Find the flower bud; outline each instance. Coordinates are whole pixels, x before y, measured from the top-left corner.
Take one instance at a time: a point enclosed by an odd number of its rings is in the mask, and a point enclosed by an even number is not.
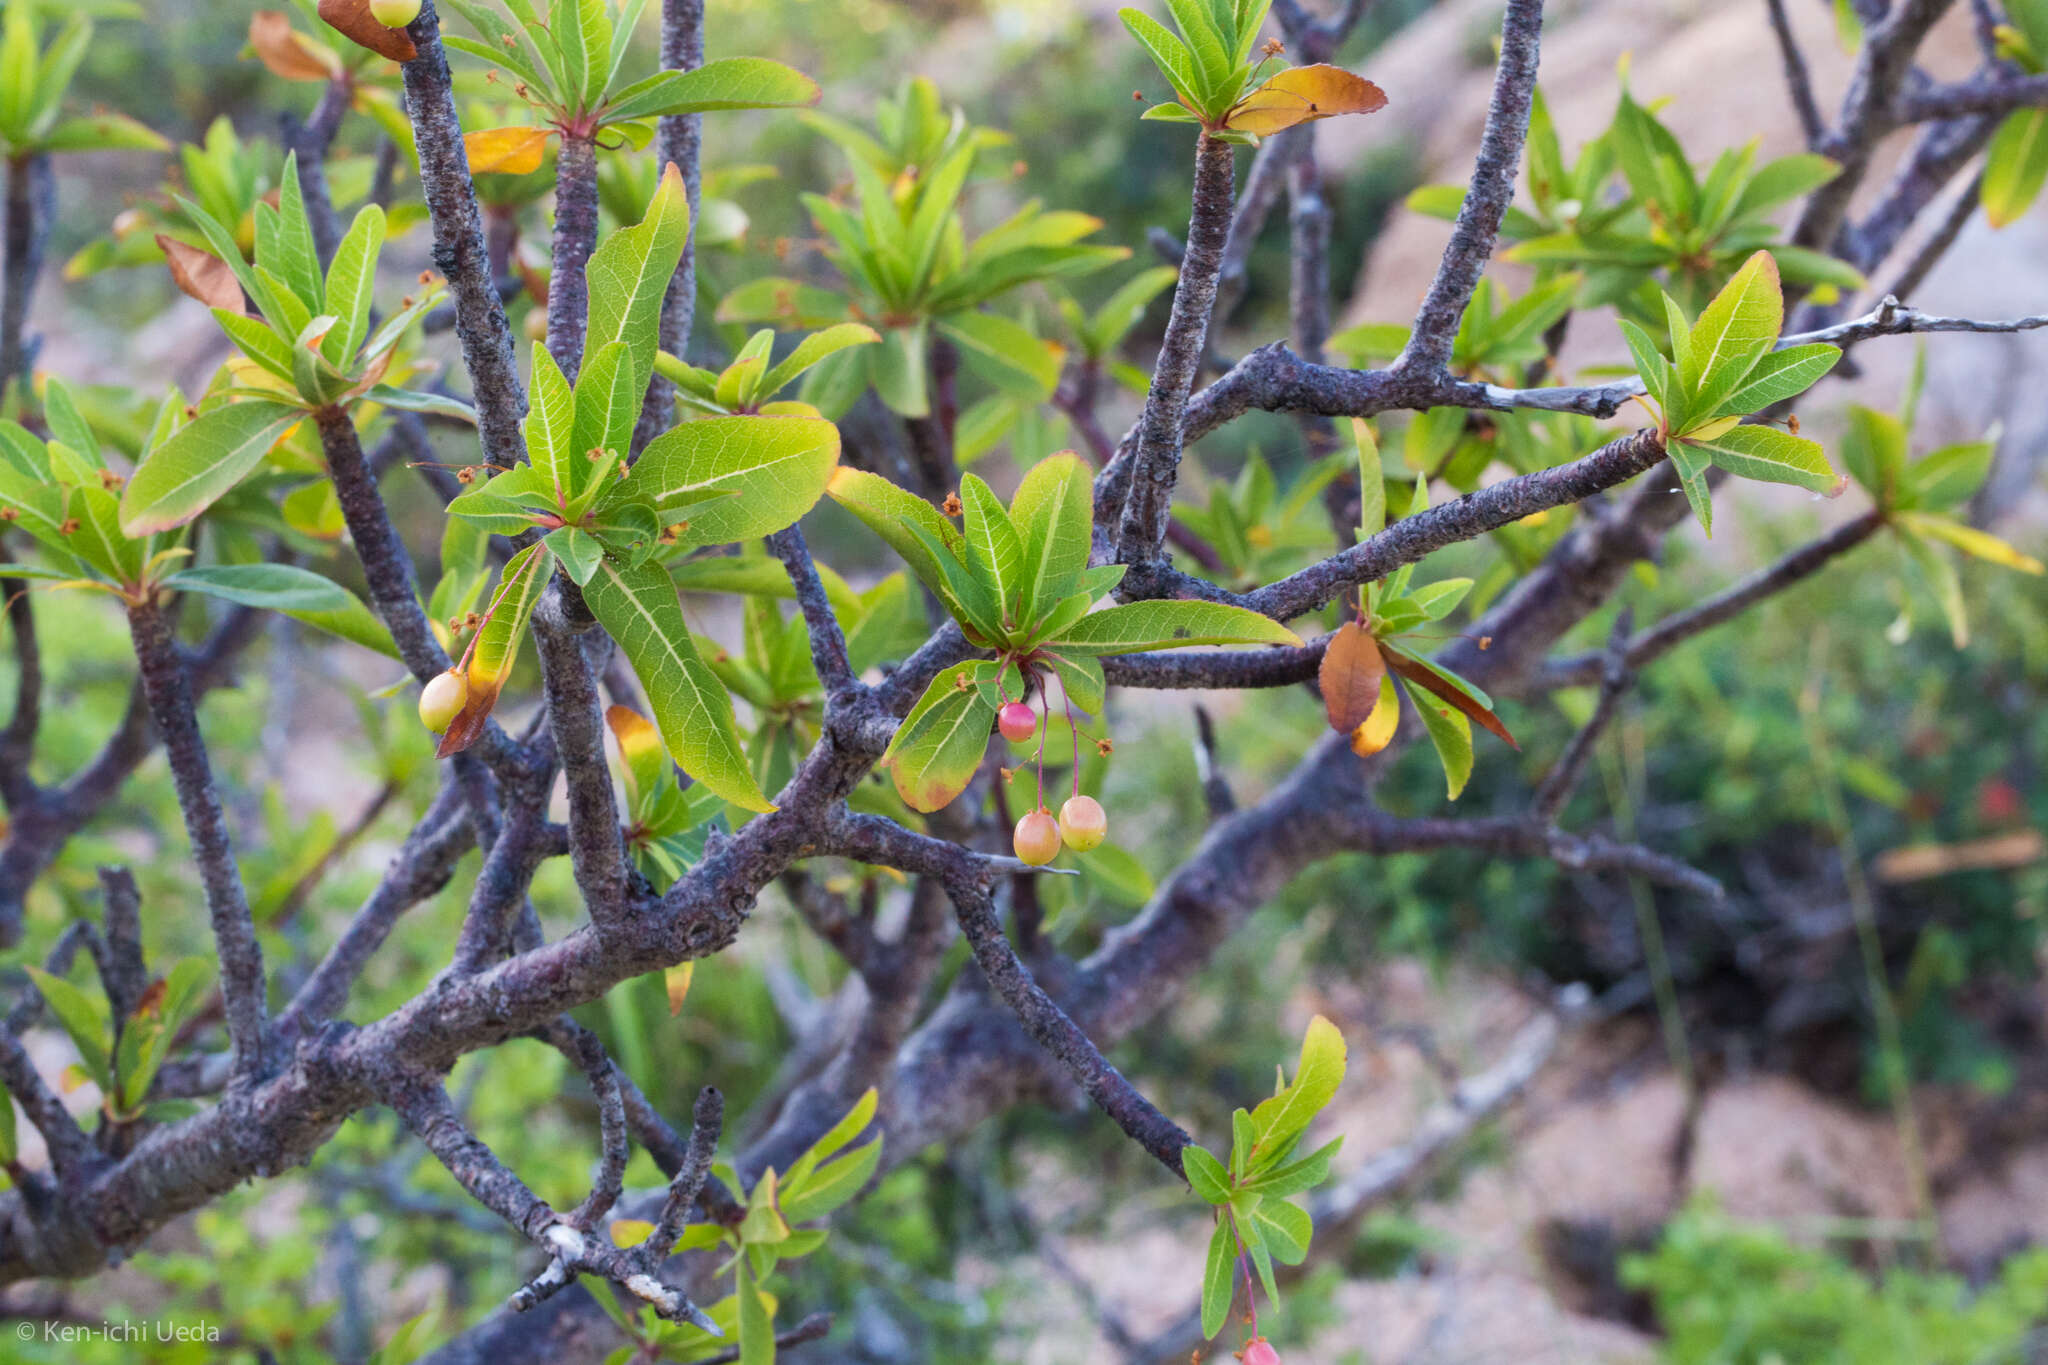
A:
[[[422,7],[421,0],[369,0],[369,10],[377,22],[391,28],[400,28],[410,24],[419,16]]]
[[[434,734],[443,734],[465,707],[467,699],[467,685],[464,676],[453,668],[433,678],[423,689],[419,702],[419,714],[424,727]]]
[[[1063,804],[1059,817],[1059,828],[1066,844],[1080,852],[1092,850],[1101,844],[1106,836],[1106,813],[1098,801],[1086,795],[1075,795]]]
[[[1034,866],[1040,866],[1051,862],[1061,848],[1060,831],[1052,816],[1041,808],[1026,815],[1016,824],[1013,843],[1017,859]]]
[[[1276,1349],[1261,1336],[1248,1344],[1240,1357],[1244,1365],[1281,1365],[1281,1359]]]

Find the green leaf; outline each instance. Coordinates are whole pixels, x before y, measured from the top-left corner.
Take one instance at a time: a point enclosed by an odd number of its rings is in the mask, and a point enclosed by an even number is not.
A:
[[[805,337],[785,359],[769,370],[760,383],[759,392],[762,397],[771,397],[824,358],[846,348],[877,343],[881,337],[872,327],[857,323],[845,323],[829,327]]]
[[[1909,439],[1904,424],[1893,415],[1860,405],[1852,405],[1838,448],[1846,471],[1882,508],[1894,505],[1901,496]]]
[[[1201,1319],[1202,1332],[1205,1339],[1213,1339],[1227,1323],[1234,1292],[1237,1255],[1236,1240],[1227,1218],[1218,1218],[1207,1251],[1203,1281]]]
[[[715,60],[689,71],[664,71],[625,88],[605,110],[606,123],[663,116],[737,109],[806,107],[817,103],[822,92],[814,80],[781,63],[753,56]]]
[[[1737,200],[1731,218],[1739,220],[1764,213],[1780,204],[1808,193],[1834,179],[1840,172],[1839,164],[1824,156],[1806,153],[1776,159],[1759,168],[1752,174]]]
[[[1995,451],[1995,443],[1989,440],[1951,445],[1935,450],[1912,465],[1907,476],[1910,507],[1941,512],[1956,506],[1974,495],[1986,480]],[[1846,442],[1843,455],[1847,463]]]
[[[1019,582],[1022,592],[1021,619],[1035,626],[1048,610],[1071,595],[1089,556],[1091,477],[1087,467],[1076,454],[1069,452],[1042,459],[1026,474],[1012,500],[1010,514],[1022,544],[1023,560]]]
[[[164,979],[162,994],[151,1004],[147,1004],[126,1023],[120,1043],[116,1101],[121,1109],[131,1112],[141,1107],[180,1030],[205,1002],[203,988],[212,974],[206,961],[195,956],[179,960]]]
[[[672,165],[664,171],[640,224],[610,233],[591,255],[586,268],[589,296],[586,353],[593,353],[613,342],[623,343],[630,361],[633,392],[643,395],[653,374],[654,358],[659,348],[659,320],[663,301],[681,258],[690,228],[688,200],[680,172]]]
[[[963,477],[960,490],[963,506],[963,531],[969,569],[993,588],[999,604],[999,615],[1006,621],[1021,624],[1023,620],[1020,603],[1023,592],[1024,552],[1018,532],[996,495],[980,477],[971,473]]]
[[[847,466],[834,471],[826,490],[831,497],[854,514],[903,559],[926,586],[944,596],[947,582],[931,549],[910,530],[915,527],[943,548],[958,549],[962,544],[961,533],[927,501],[874,474]],[[1020,507],[1014,519],[1029,528]]]
[[[1305,1034],[1293,1080],[1251,1112],[1251,1124],[1257,1135],[1258,1156],[1269,1160],[1288,1149],[1335,1096],[1347,1069],[1348,1050],[1341,1034],[1329,1020],[1318,1014],[1312,1019]],[[1248,1171],[1257,1171],[1260,1162],[1248,1161]]]
[[[1723,398],[1713,416],[1748,416],[1804,392],[1833,368],[1842,354],[1836,346],[1816,343],[1769,352],[1760,358],[1735,389]]]
[[[1313,1229],[1312,1221],[1306,1211],[1297,1206],[1268,1196],[1260,1201],[1250,1215],[1274,1259],[1291,1266],[1300,1264],[1305,1260]]]
[[[877,1137],[846,1155],[820,1166],[799,1187],[792,1189],[790,1180],[785,1182],[781,1203],[782,1216],[791,1224],[805,1222],[829,1215],[850,1200],[864,1188],[878,1167],[882,1154],[883,1139]]]
[[[882,335],[881,345],[869,356],[872,378],[877,394],[888,407],[900,415],[913,418],[926,416],[929,412],[928,375],[928,334],[926,324],[920,321],[912,326],[888,328]]]
[[[276,402],[259,400],[232,403],[204,413],[147,454],[126,486],[121,501],[121,530],[136,537],[172,529],[193,519],[245,477],[288,430],[306,415],[301,409]]]
[[[2034,201],[2048,177],[2048,109],[2022,109],[2007,116],[1997,129],[1987,149],[1981,191],[1987,217],[1993,228],[2002,228],[2020,217]]]
[[[1774,343],[1782,326],[1783,306],[1777,261],[1767,251],[1754,252],[1703,311],[1688,337],[1686,351],[1680,360],[1680,381],[1697,402],[1696,412],[1712,411],[1719,400],[1708,401],[1708,395],[1730,393],[1759,356]]]
[[[1244,1191],[1258,1194],[1268,1199],[1279,1199],[1317,1187],[1329,1179],[1332,1158],[1343,1143],[1340,1137],[1306,1157],[1273,1168],[1246,1181],[1243,1186]]]
[[[716,313],[716,321],[723,323],[771,323],[790,329],[818,327],[844,323],[848,311],[846,301],[841,295],[798,280],[772,276],[757,278],[735,288],[724,297]]]
[[[559,466],[573,507],[596,480],[609,472],[629,451],[633,427],[645,393],[645,379],[635,375],[626,345],[614,342],[586,352],[586,359],[574,389],[576,419],[569,453]],[[608,459],[594,452],[605,452],[615,458]]]
[[[1060,681],[1067,700],[1080,710],[1100,718],[1104,713],[1106,687],[1102,666],[1095,658],[1086,656],[1070,659],[1057,655],[1050,655],[1048,661]]]
[[[328,270],[325,288],[326,309],[340,320],[322,343],[323,352],[334,365],[346,367],[367,335],[376,268],[386,233],[385,216],[380,206],[371,203],[359,210],[346,236],[340,241]]]
[[[1927,582],[1949,624],[1953,646],[1959,650],[1967,648],[1969,641],[1968,614],[1960,580],[1953,562],[1912,529],[1894,522],[1893,532]]]
[[[749,1261],[743,1256],[736,1267],[735,1293],[738,1299],[737,1335],[740,1356],[739,1365],[771,1365],[776,1357],[772,1309],[756,1282]]]
[[[1473,760],[1470,725],[1464,715],[1423,688],[1403,680],[1402,685],[1420,715],[1445,771],[1449,799],[1456,800],[1470,776]]]
[[[282,564],[256,563],[198,567],[181,570],[165,579],[165,586],[181,591],[199,592],[241,605],[277,611],[324,611],[344,608],[355,599],[353,594],[336,582],[304,568]]]
[[[69,505],[78,527],[70,539],[71,548],[90,565],[100,570],[117,583],[131,584],[141,581],[146,541],[129,539],[120,531],[118,502],[112,493],[98,486],[82,485],[71,490]]]
[[[50,1011],[73,1041],[87,1072],[102,1090],[111,1092],[110,1012],[103,998],[90,994],[68,981],[31,965],[24,968],[41,993]]]
[[[1706,477],[1710,462],[1702,451],[1687,442],[1675,442],[1667,448],[1667,455],[1680,479],[1681,487],[1696,518],[1710,539],[1712,534],[1712,515],[1711,490]]]
[[[1661,353],[1647,333],[1638,325],[1626,319],[1621,319],[1619,324],[1629,348],[1637,373],[1644,382],[1647,393],[1661,408],[1669,407],[1669,390],[1673,372],[1671,364]]]
[[[694,509],[677,543],[684,547],[737,542],[770,534],[796,522],[812,508],[834,478],[841,444],[837,428],[821,418],[737,416],[689,421],[649,443],[630,475],[604,503],[627,500],[651,503],[658,511],[709,494],[728,495]]]
[[[12,1167],[18,1159],[19,1153],[15,1115],[11,1095],[4,1084],[0,1082],[0,1167]]]
[[[687,628],[674,585],[665,572],[652,563],[632,570],[603,560],[585,588],[585,598],[595,616],[614,637],[638,676],[670,754],[684,771],[731,803],[754,812],[773,809],[753,777],[738,736],[730,694],[699,656]]]
[[[295,153],[289,153],[278,185],[279,205],[274,211],[260,201],[255,212],[258,267],[276,272],[312,314],[326,313],[324,284],[310,226],[302,200]]]
[[[1061,653],[1114,654],[1177,648],[1192,645],[1253,644],[1300,645],[1299,636],[1266,616],[1227,604],[1193,601],[1150,601],[1113,606],[1088,614],[1046,644]]]
[[[939,673],[899,728],[879,763],[890,772],[900,797],[913,809],[926,813],[943,808],[963,791],[983,760],[998,707],[977,683],[995,666],[971,661]]]
[[[982,362],[977,371],[1004,392],[1033,403],[1049,401],[1063,371],[1064,351],[1059,345],[1042,339],[1020,324],[993,314],[961,311],[940,322],[940,331],[957,343],[965,357]]]
[[[1145,49],[1161,73],[1176,92],[1198,102],[1203,87],[1197,76],[1194,58],[1186,45],[1149,15],[1133,7],[1118,10],[1118,17],[1130,33]]]
[[[1224,1205],[1230,1202],[1232,1195],[1229,1173],[1222,1163],[1200,1146],[1190,1145],[1183,1148],[1181,1152],[1183,1171],[1195,1193],[1212,1205]]]
[[[549,533],[544,539],[572,581],[580,587],[588,583],[603,559],[603,547],[594,537],[575,526],[563,526]]]
[[[1739,425],[1710,440],[1684,442],[1707,452],[1714,463],[1738,477],[1790,484],[1826,494],[1839,481],[1819,443],[1764,425]]]
[[[475,427],[478,422],[477,412],[469,403],[449,395],[406,390],[378,383],[363,394],[364,401],[388,408],[449,418]]]
[[[532,347],[529,412],[521,424],[530,462],[563,506],[579,487],[575,450],[576,398],[567,380],[545,345]]]

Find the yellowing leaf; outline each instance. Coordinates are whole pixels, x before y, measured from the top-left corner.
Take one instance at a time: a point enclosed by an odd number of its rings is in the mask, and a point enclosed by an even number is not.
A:
[[[2045,571],[2043,563],[2000,538],[1949,518],[1908,512],[1900,517],[1921,534],[1945,541],[1967,554],[1979,559],[2028,574],[2039,575]]]
[[[464,135],[464,146],[472,174],[500,173],[515,175],[529,174],[541,167],[552,130],[532,127],[509,126],[470,132]]]
[[[630,1248],[644,1242],[655,1230],[654,1225],[646,1220],[630,1219],[621,1219],[610,1222],[609,1231],[614,1245],[621,1248]]]
[[[1395,687],[1393,679],[1382,673],[1378,703],[1368,718],[1352,731],[1351,742],[1352,750],[1361,757],[1369,757],[1383,750],[1391,741],[1398,726],[1400,717],[1399,690]]]
[[[666,968],[664,977],[671,1018],[678,1015],[687,997],[694,975],[695,961],[691,960]]]
[[[1283,70],[1239,101],[1227,116],[1224,126],[1236,131],[1265,137],[1307,121],[1345,114],[1375,112],[1388,102],[1384,93],[1377,85],[1341,68],[1325,63]]]

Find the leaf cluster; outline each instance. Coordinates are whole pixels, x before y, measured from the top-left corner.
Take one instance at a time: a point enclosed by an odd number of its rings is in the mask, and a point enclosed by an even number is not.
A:
[[[1292,1083],[1281,1079],[1273,1095],[1248,1112],[1240,1107],[1232,1115],[1233,1140],[1228,1165],[1197,1145],[1182,1149],[1183,1169],[1195,1193],[1218,1211],[1203,1275],[1201,1313],[1203,1336],[1213,1339],[1227,1322],[1238,1278],[1250,1279],[1247,1260],[1272,1301],[1280,1300],[1273,1264],[1298,1265],[1305,1260],[1314,1226],[1306,1209],[1292,1200],[1330,1179],[1330,1164],[1341,1145],[1341,1137],[1303,1157],[1295,1154],[1306,1129],[1334,1098],[1346,1072],[1347,1048],[1339,1031],[1319,1014],[1309,1023]]]
[[[1090,473],[1070,451],[1042,461],[1026,474],[1007,510],[983,480],[969,473],[960,490],[959,526],[929,503],[873,474],[847,467],[834,476],[828,492],[894,549],[945,607],[971,643],[998,656],[957,666],[938,675],[901,725],[883,759],[906,803],[918,811],[935,811],[958,797],[981,760],[1000,704],[1023,695],[1023,678],[1045,672],[1057,675],[1068,697],[1087,711],[1099,712],[1104,683],[1098,656],[1152,651],[1201,644],[1300,643],[1297,636],[1269,618],[1226,604],[1191,601],[1147,602],[1093,608],[1123,578],[1122,566],[1090,567]]]

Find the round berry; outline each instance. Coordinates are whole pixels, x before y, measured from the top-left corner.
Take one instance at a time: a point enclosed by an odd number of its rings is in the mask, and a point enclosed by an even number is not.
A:
[[[1105,811],[1098,801],[1086,795],[1077,795],[1070,798],[1063,804],[1059,817],[1059,827],[1066,844],[1081,852],[1092,850],[1102,843],[1106,835],[1107,824]]]
[[[411,24],[419,15],[422,8],[421,0],[370,0],[369,7],[371,14],[379,23],[392,28],[399,28]]]
[[[453,668],[435,677],[424,687],[419,700],[419,715],[424,726],[432,733],[443,734],[465,707],[467,699],[467,685],[464,676]]]
[[[1049,813],[1041,809],[1027,814],[1017,823],[1013,839],[1015,854],[1019,860],[1034,866],[1046,865],[1057,856],[1061,846],[1060,828]]]
[[[1276,1349],[1261,1336],[1249,1343],[1241,1355],[1242,1365],[1281,1365],[1281,1359]]]
[[[1021,701],[1012,701],[1003,705],[998,714],[998,727],[1005,739],[1013,743],[1022,743],[1032,738],[1037,732],[1037,718],[1030,706]]]

